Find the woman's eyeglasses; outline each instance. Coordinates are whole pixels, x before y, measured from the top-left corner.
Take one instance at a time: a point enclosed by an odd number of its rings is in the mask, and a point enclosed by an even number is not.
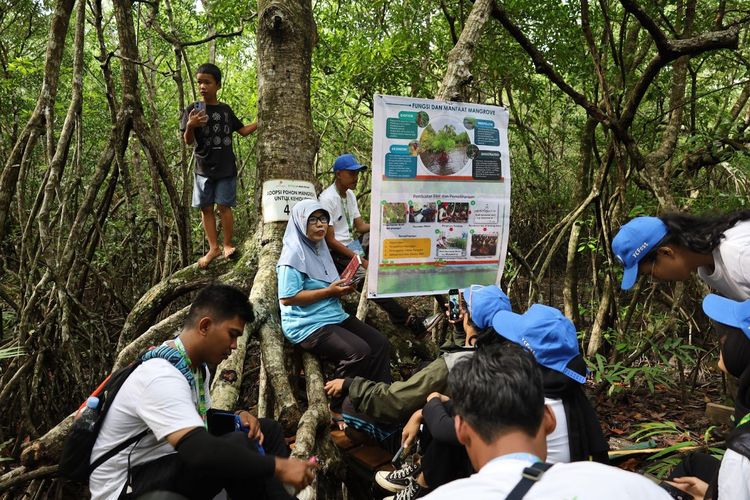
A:
[[[329,217],[325,215],[319,216],[313,216],[315,215],[308,217],[307,224],[310,225],[316,225],[318,222],[324,225],[328,225],[330,221]]]

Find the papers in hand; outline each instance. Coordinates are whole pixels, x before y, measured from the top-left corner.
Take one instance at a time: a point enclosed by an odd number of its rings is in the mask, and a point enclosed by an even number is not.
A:
[[[340,278],[345,281],[339,285],[345,287],[355,285],[364,280],[365,276],[365,270],[362,264],[362,260],[359,255],[355,254],[341,274]]]

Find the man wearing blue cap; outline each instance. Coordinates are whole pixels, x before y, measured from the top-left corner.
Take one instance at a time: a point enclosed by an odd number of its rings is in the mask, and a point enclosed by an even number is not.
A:
[[[737,212],[712,216],[698,216],[682,213],[671,213],[656,217],[641,216],[633,219],[622,226],[612,241],[612,250],[616,258],[624,267],[622,290],[628,290],[633,287],[639,275],[648,275],[660,281],[685,281],[694,272],[709,286],[724,296],[736,300],[750,299],[750,209]]]
[[[366,170],[365,166],[361,165],[352,154],[347,153],[339,156],[332,165],[335,178],[335,182],[322,192],[319,197],[319,201],[331,216],[331,220],[326,237],[326,242],[332,253],[346,264],[356,254],[364,257],[365,253],[361,244],[353,235],[355,229],[360,234],[370,233],[370,225],[364,221],[359,210],[356,196],[353,190],[356,188],[360,170]]]
[[[364,235],[370,232],[370,224],[364,221],[359,210],[356,196],[353,190],[356,188],[360,170],[366,170],[365,166],[361,165],[352,153],[341,154],[334,162],[333,167],[335,182],[319,195],[319,202],[330,215],[331,219],[325,239],[339,273],[344,270],[354,255],[361,256],[365,269],[369,263],[365,258],[367,253],[361,242],[355,236],[354,232]],[[372,299],[387,313],[394,324],[406,326],[418,336],[423,336],[434,323],[434,320],[425,324],[425,318],[410,314],[392,298]]]

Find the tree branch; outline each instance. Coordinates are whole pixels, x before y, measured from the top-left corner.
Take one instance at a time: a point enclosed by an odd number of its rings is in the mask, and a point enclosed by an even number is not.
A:
[[[610,119],[600,108],[590,101],[582,94],[569,85],[555,70],[540,51],[536,48],[521,30],[509,17],[504,8],[499,5],[497,1],[493,1],[493,6],[491,12],[492,17],[499,21],[503,26],[527,53],[531,58],[537,73],[545,75],[553,83],[572,99],[575,103],[582,107],[591,117],[596,119],[606,125],[610,125]]]

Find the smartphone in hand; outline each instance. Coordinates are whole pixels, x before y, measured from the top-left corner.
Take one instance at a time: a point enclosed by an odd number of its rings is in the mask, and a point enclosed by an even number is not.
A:
[[[460,311],[460,298],[458,289],[449,289],[449,319],[452,321],[456,321],[459,319]]]

